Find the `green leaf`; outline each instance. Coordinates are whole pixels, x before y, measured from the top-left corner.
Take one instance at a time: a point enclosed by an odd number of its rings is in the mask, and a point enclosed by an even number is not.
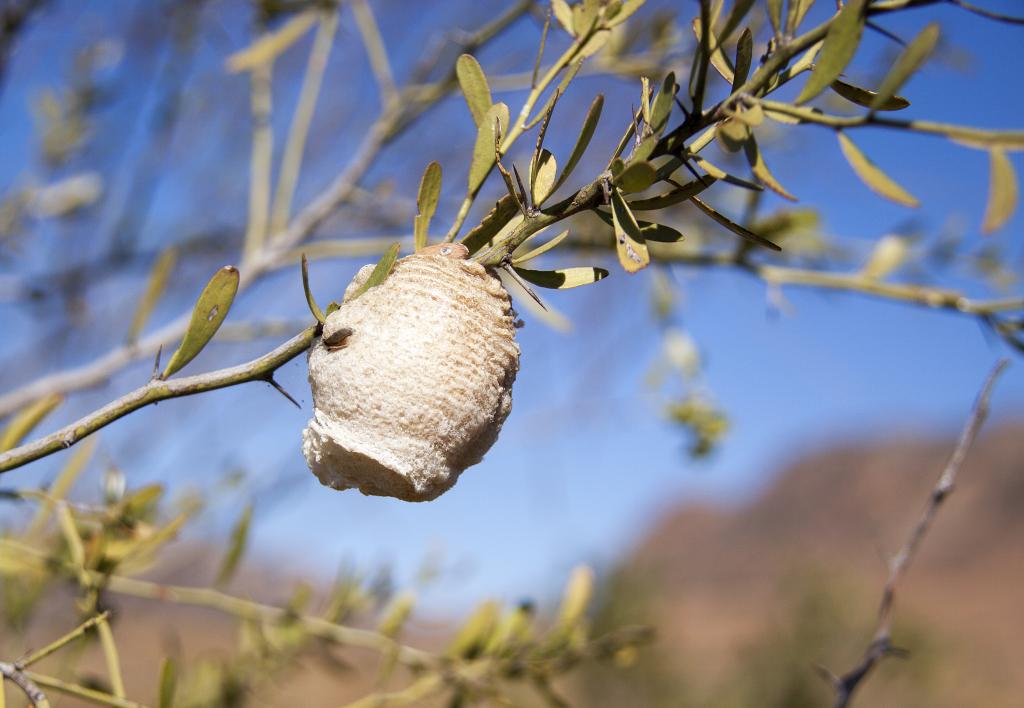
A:
[[[645,242],[651,241],[665,243],[675,243],[684,240],[684,235],[672,227],[652,222],[638,220],[636,222],[639,227],[640,234]],[[614,220],[612,215],[596,209],[595,213],[606,223],[614,227]],[[631,209],[634,205],[630,204]]]
[[[64,395],[53,393],[35,400],[12,417],[0,434],[0,453],[10,450],[16,446],[50,413],[64,401]]]
[[[483,218],[480,224],[469,231],[461,241],[467,248],[472,256],[491,241],[509,222],[519,211],[517,203],[511,196],[506,194],[497,201],[494,208]]]
[[[563,598],[559,609],[557,622],[560,627],[574,627],[580,623],[593,596],[594,588],[594,571],[586,566],[579,566],[573,570],[564,592]]]
[[[520,255],[513,258],[511,262],[515,265],[527,262],[536,258],[552,249],[568,236],[569,231],[565,230],[560,233],[540,246],[531,250],[525,252]],[[523,245],[529,242],[533,237],[532,235]]]
[[[990,184],[989,195],[982,228],[982,233],[989,233],[998,229],[1005,225],[1016,209],[1018,196],[1018,186],[1014,167],[1002,149],[993,149],[989,151],[990,157]]]
[[[551,0],[551,5],[553,13],[556,19],[566,32],[575,37],[575,32],[573,26],[573,15],[572,10],[566,0]]]
[[[702,192],[717,180],[713,177],[705,177],[703,181],[694,180],[668,192],[645,199],[640,199],[629,202],[631,210],[636,211],[659,210],[685,201]]]
[[[735,69],[734,78],[732,84],[732,91],[734,92],[746,82],[752,62],[753,54],[753,38],[750,28],[745,28],[737,43]]]
[[[631,193],[644,191],[652,185],[657,180],[657,170],[650,162],[630,162],[617,176],[614,181],[624,192]]]
[[[494,601],[485,601],[479,606],[474,611],[459,630],[445,651],[446,655],[450,657],[458,657],[469,660],[478,658],[493,636],[498,624],[500,609],[498,603]]]
[[[202,292],[194,308],[190,323],[181,343],[171,358],[162,375],[165,379],[180,370],[198,355],[215,334],[226,317],[231,306],[238,288],[239,272],[234,266],[224,266],[212,277]]]
[[[151,269],[145,292],[136,309],[131,323],[128,330],[127,339],[129,343],[135,342],[149,318],[157,302],[165,290],[169,278],[177,259],[177,248],[171,247],[164,250],[157,259]]]
[[[438,206],[442,183],[442,171],[438,161],[432,161],[426,168],[420,182],[417,199],[418,214],[414,222],[414,251],[419,251],[427,245],[429,226]]]
[[[514,270],[525,280],[540,287],[555,289],[568,289],[593,283],[607,277],[608,271],[602,268],[594,267],[575,267],[546,271],[538,271],[515,267]]]
[[[557,190],[571,174],[582,158],[595,132],[603,108],[604,96],[599,94],[594,99],[589,108],[579,135],[568,160],[552,191]]]
[[[618,189],[613,187],[611,197],[612,214],[617,254],[621,265],[628,273],[634,273],[646,267],[650,262],[650,258],[646,244],[637,222]]]
[[[874,110],[889,111],[901,110],[911,105],[908,100],[900,96],[894,95],[878,105],[873,105],[879,94],[870,90],[858,87],[837,79],[830,86],[832,90],[853,103],[866,107],[870,107]]]
[[[913,207],[919,206],[918,200],[906,191],[866,157],[860,150],[841,130],[837,135],[843,155],[859,178],[871,189],[880,195],[902,205]]]
[[[493,104],[490,89],[485,75],[477,60],[469,54],[461,54],[456,63],[456,73],[459,84],[475,123],[479,127],[484,119],[487,112]]]
[[[735,0],[733,4],[732,9],[720,33],[719,41],[723,43],[727,42],[733,32],[739,25],[749,12],[755,0]]]
[[[896,235],[888,235],[881,238],[876,244],[867,262],[861,271],[862,277],[872,280],[882,280],[900,267],[906,260],[909,251],[907,239]]]
[[[933,23],[926,26],[903,51],[879,86],[878,93],[872,101],[869,108],[876,110],[885,105],[928,58],[936,46],[939,36],[939,28],[937,24]]]
[[[733,118],[729,118],[718,123],[716,127],[715,135],[721,147],[728,152],[737,152],[742,149],[750,136],[750,130],[748,125],[742,121]]]
[[[346,301],[354,301],[370,289],[383,283],[390,274],[395,264],[400,248],[400,244],[397,241],[388,248],[367,279]]]
[[[613,27],[623,23],[643,6],[646,0],[623,0],[619,11],[612,16],[608,22],[608,26]]]
[[[664,79],[660,90],[653,103],[650,113],[650,129],[654,135],[660,135],[667,126],[671,113],[678,87],[676,83],[674,73],[670,72]]]
[[[789,0],[789,5],[787,15],[786,32],[791,35],[795,35],[808,11],[816,0]]]
[[[540,157],[537,163],[536,176],[531,187],[531,191],[534,205],[539,208],[550,195],[553,191],[557,166],[555,158],[548,150],[544,149],[541,153]]]
[[[764,185],[784,198],[796,202],[796,198],[783,187],[769,170],[753,134],[751,134],[744,146],[745,154],[754,174]]]
[[[710,59],[711,63],[725,81],[731,85],[734,81],[735,75],[734,70],[728,58],[725,54],[718,39],[712,30],[708,35],[707,41],[711,51]],[[702,41],[703,35],[702,27],[700,18],[694,18],[691,24],[693,32],[697,40],[698,44]]]
[[[812,73],[797,99],[796,103],[804,103],[815,97],[831,84],[841,74],[852,59],[859,44],[866,18],[866,11],[867,0],[848,0],[832,21]]]
[[[525,129],[529,130],[540,122],[544,117],[551,110],[554,103],[560,96],[564,95],[570,82],[573,80],[581,68],[585,59],[581,58],[575,62],[563,73],[563,77],[556,90],[550,94],[542,109],[532,118],[524,124]]]
[[[509,110],[507,105],[499,102],[488,109],[484,118],[478,126],[478,132],[469,173],[468,190],[469,194],[475,194],[486,178],[495,162],[495,123],[500,126],[501,135],[506,135],[509,122]]]
[[[779,34],[783,28],[782,21],[782,10],[783,0],[767,0],[768,14],[774,33]]]
[[[395,597],[384,611],[376,631],[388,637],[395,638],[401,632],[411,614],[415,601],[415,596],[410,592],[406,591]]]
[[[223,559],[215,582],[218,587],[223,587],[233,578],[247,545],[253,510],[251,502],[244,509],[232,531],[228,549]]]
[[[324,323],[326,318],[325,315],[315,300],[310,288],[308,274],[308,260],[304,252],[301,256],[301,273],[304,292],[308,307],[311,313],[320,324]]]
[[[594,26],[602,7],[602,0],[581,0],[571,6],[573,20],[572,24],[575,36],[578,36],[590,31]]]
[[[763,191],[764,187],[760,184],[755,183],[741,178],[726,172],[702,157],[692,157],[695,164],[706,172],[713,178],[753,191]]]
[[[699,210],[724,227],[741,237],[758,245],[777,251],[783,250],[778,245],[734,222],[697,197],[692,197],[691,201]]]
[[[177,678],[176,662],[172,658],[168,657],[163,661],[160,673],[159,691],[158,708],[173,708]]]

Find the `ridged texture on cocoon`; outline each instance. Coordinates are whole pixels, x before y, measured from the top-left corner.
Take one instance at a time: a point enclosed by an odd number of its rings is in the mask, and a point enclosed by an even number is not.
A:
[[[479,263],[441,255],[413,255],[398,261],[388,279],[332,313],[324,323],[324,339],[344,327],[353,330],[344,347],[331,351],[318,339],[309,352],[308,363],[315,412],[303,434],[303,452],[311,469],[323,484],[337,489],[357,488],[366,495],[390,496],[409,501],[428,501],[449,489],[464,469],[479,462],[495,441],[511,407],[511,391],[520,360],[510,299],[498,280]],[[367,279],[374,266],[364,266],[346,290],[346,298]]]

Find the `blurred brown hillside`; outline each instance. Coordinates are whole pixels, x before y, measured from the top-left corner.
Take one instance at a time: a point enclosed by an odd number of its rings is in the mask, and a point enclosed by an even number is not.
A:
[[[870,640],[889,555],[903,544],[953,446],[953,440],[900,440],[874,444],[848,444],[807,456],[784,471],[770,489],[746,507],[726,510],[685,505],[663,519],[613,578],[602,621],[645,620],[657,625],[660,645],[622,677],[587,676],[587,705],[676,706],[830,706],[830,690],[813,669],[817,662],[839,674],[854,665]],[[1024,492],[1024,425],[1014,424],[981,436],[968,456],[955,491],[941,511],[897,597],[894,641],[912,652],[908,660],[891,659],[869,678],[854,704],[861,706],[1024,706]]]

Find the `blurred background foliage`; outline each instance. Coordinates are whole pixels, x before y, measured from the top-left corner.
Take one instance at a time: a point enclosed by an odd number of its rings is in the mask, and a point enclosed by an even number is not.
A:
[[[59,429],[145,381],[211,371],[293,342],[286,360],[257,364],[226,385],[265,380],[304,401],[301,374],[273,375],[315,336],[301,291],[325,304],[339,297],[354,269],[399,242],[402,254],[442,240],[458,240],[501,275],[528,327],[565,331],[576,321],[657,334],[652,362],[609,355],[642,377],[655,409],[683,436],[690,457],[712,456],[729,435],[730,418],[707,375],[708,353],[686,324],[689,300],[699,298],[679,270],[723,271],[764,284],[769,317],[789,315],[788,288],[848,293],[952,313],[977,322],[999,347],[1020,350],[1019,250],[1011,239],[1018,189],[1013,154],[1024,146],[1011,108],[974,127],[928,112],[967,98],[911,92],[921,67],[953,75],[970,68],[973,50],[946,41],[944,27],[963,18],[1002,28],[1022,23],[994,2],[982,8],[957,0],[795,0],[434,3],[414,10],[399,0],[335,2],[211,0],[82,6],[57,0],[7,0],[0,8],[0,92],[5,160],[0,175],[0,302],[4,315],[1,469],[10,470],[78,442],[69,452],[5,475],[0,567],[4,627],[0,650],[7,699],[42,704],[58,695],[109,705],[395,704],[820,705],[831,699],[812,663],[836,669],[855,663],[875,584],[838,581],[826,571],[835,554],[796,553],[802,533],[773,538],[793,556],[696,594],[766,582],[772,589],[735,643],[709,648],[705,666],[689,642],[732,636],[728,621],[689,628],[696,611],[676,594],[695,590],[672,572],[715,574],[737,548],[753,554],[762,526],[734,536],[713,561],[659,556],[657,532],[602,583],[583,565],[571,573],[560,602],[483,603],[441,620],[417,617],[415,593],[443,573],[426,557],[411,587],[389,575],[345,568],[327,585],[316,548],[292,548],[319,577],[251,564],[253,528],[290,496],[291,478],[247,475],[244,452],[297,447],[259,427],[263,408],[243,402],[185,409],[197,422],[191,434],[152,422],[165,408],[132,415],[116,448]],[[880,128],[902,141],[936,139],[988,165],[973,221],[936,224],[912,214],[919,201],[898,179],[914,152],[868,136]],[[986,693],[952,693],[942,667],[977,668],[943,652],[941,631],[912,616],[898,635],[915,660],[882,666],[876,696],[899,696],[899,705],[1001,704],[1014,686],[993,660]],[[877,210],[891,227],[876,238],[840,238],[812,200],[793,202],[836,178],[809,131],[825,131],[853,180],[834,198],[840,210]],[[562,315],[563,289],[591,284],[582,316]],[[166,469],[175,447],[197,448],[202,471]],[[690,512],[668,545],[710,543],[715,534],[692,534]],[[643,459],[645,444],[623,421],[621,443]],[[360,532],[341,519],[314,533],[358,537]],[[176,632],[141,621],[158,606]],[[924,495],[908,487],[890,518]],[[847,549],[872,543],[849,523]],[[789,508],[770,494],[762,503],[784,518]],[[54,434],[52,447],[32,453],[31,439]],[[952,164],[942,176],[955,187],[962,176]],[[580,390],[600,386],[584,371]]]

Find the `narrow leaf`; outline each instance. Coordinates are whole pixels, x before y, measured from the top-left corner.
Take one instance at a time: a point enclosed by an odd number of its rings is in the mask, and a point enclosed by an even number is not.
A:
[[[396,241],[388,249],[377,264],[367,279],[347,300],[352,302],[370,289],[384,282],[391,272],[397,259],[400,248],[400,244]]]
[[[613,27],[624,22],[644,5],[647,0],[623,0],[619,10],[609,20],[608,24]]]
[[[553,189],[557,190],[571,174],[582,158],[587,149],[596,129],[603,108],[604,96],[599,94],[594,99],[589,108],[579,135],[567,162]]]
[[[168,657],[163,661],[160,673],[158,708],[173,708],[175,694],[176,690],[177,674],[176,662],[172,658]]]
[[[414,251],[418,251],[427,245],[429,230],[429,224],[435,213],[438,205],[442,183],[442,172],[438,161],[432,161],[426,168],[420,182],[417,199],[418,214],[414,223]]]
[[[518,211],[517,202],[509,195],[504,195],[496,203],[494,208],[482,219],[480,224],[468,232],[461,242],[466,246],[470,254],[474,254],[487,244],[505,227]]]
[[[848,0],[840,10],[830,26],[820,53],[811,75],[797,99],[797,103],[803,103],[815,97],[831,84],[841,74],[852,59],[859,44],[865,21],[867,0]]]
[[[239,271],[233,266],[224,266],[212,277],[202,292],[194,308],[190,323],[181,343],[171,358],[162,375],[165,379],[180,370],[199,354],[215,334],[226,317],[235,297],[239,282]]]
[[[229,583],[234,576],[247,546],[253,511],[253,507],[251,503],[246,506],[232,530],[228,549],[222,561],[216,580],[216,585],[222,587]]]
[[[911,207],[919,206],[918,200],[911,195],[867,158],[853,142],[842,131],[837,133],[842,153],[854,171],[868,187],[880,195],[900,204]]]
[[[787,13],[786,32],[791,35],[795,35],[808,11],[816,0],[789,0],[789,4]]]
[[[768,12],[769,19],[775,34],[778,35],[783,28],[782,19],[782,10],[783,0],[767,0]]]
[[[475,123],[479,127],[487,112],[493,104],[489,86],[485,75],[477,60],[469,54],[461,54],[456,63],[456,73],[459,84]]]
[[[744,147],[746,157],[754,174],[764,185],[784,198],[796,202],[796,198],[783,187],[769,170],[753,134],[751,134]]]
[[[616,244],[616,250],[621,265],[628,273],[634,273],[646,267],[651,262],[648,250],[639,226],[636,220],[618,189],[613,188],[611,197],[612,213]]]
[[[732,91],[734,92],[746,82],[752,62],[753,54],[753,38],[750,28],[745,28],[737,43],[734,79],[732,83]]]
[[[727,42],[733,32],[739,25],[749,12],[755,0],[735,0],[733,4],[732,9],[721,31],[719,41],[723,43]]]
[[[555,247],[568,236],[569,231],[565,230],[560,233],[540,246],[516,256],[512,259],[512,263],[516,265],[530,261],[549,251]],[[528,243],[530,239],[523,243]]]
[[[566,32],[575,37],[573,25],[573,15],[572,10],[565,0],[551,0],[551,5],[554,16]]]
[[[881,111],[890,111],[901,110],[909,106],[911,102],[900,96],[894,95],[875,106],[875,100],[880,94],[836,79],[831,85],[832,90],[855,104]]]
[[[10,419],[0,435],[0,452],[4,452],[15,447],[50,413],[64,401],[64,395],[53,393],[36,400],[29,404]]]
[[[717,140],[722,148],[728,152],[737,152],[743,149],[750,136],[750,129],[748,125],[742,121],[733,118],[729,118],[717,124],[715,134]]]
[[[615,183],[625,192],[630,193],[645,191],[657,180],[657,170],[650,162],[630,162],[615,179]]]
[[[490,107],[478,127],[478,132],[469,173],[468,190],[469,194],[475,194],[483,183],[495,162],[495,141],[496,137],[495,126],[499,125],[500,135],[506,135],[509,121],[509,110],[507,104],[499,103]]]
[[[659,210],[683,202],[700,193],[716,181],[715,177],[705,177],[702,181],[694,180],[668,192],[650,198],[631,201],[629,205],[632,211]]]
[[[319,17],[319,12],[311,9],[292,18],[279,28],[273,32],[263,35],[248,47],[231,55],[226,62],[227,68],[230,73],[238,73],[273,61],[299,39],[310,29],[315,25]]]
[[[1018,186],[1014,167],[1004,151],[1000,149],[993,149],[989,151],[990,157],[990,184],[989,195],[982,228],[982,233],[990,233],[1005,225],[1016,209],[1018,196]]]
[[[641,236],[645,242],[677,243],[685,239],[684,235],[674,228],[660,224],[641,220],[637,220]],[[614,221],[613,216],[600,210],[595,210],[595,213],[604,221],[608,224],[614,227]]]
[[[872,280],[882,280],[900,267],[906,260],[909,250],[906,238],[894,235],[887,235],[880,238],[861,272],[862,277]]]
[[[667,126],[678,89],[674,73],[670,72],[664,79],[660,90],[653,103],[650,113],[650,129],[654,135],[660,135]]]
[[[883,107],[930,56],[936,46],[939,36],[939,28],[937,24],[933,23],[926,26],[903,51],[880,85],[877,94],[872,101],[870,106],[874,111]]]
[[[131,323],[128,330],[127,339],[129,343],[135,342],[149,318],[157,302],[165,290],[169,277],[177,259],[177,248],[171,247],[164,250],[157,259],[151,269],[145,292],[136,309]]]
[[[537,162],[536,175],[531,190],[534,205],[539,208],[543,203],[546,198],[550,196],[553,190],[557,168],[555,157],[546,149],[541,152],[540,157]]]
[[[777,251],[783,250],[778,245],[734,222],[697,197],[692,197],[691,201],[698,209],[715,221],[735,234],[758,245]]]
[[[323,312],[315,300],[310,288],[308,274],[308,260],[304,252],[301,256],[301,273],[304,292],[308,307],[311,313],[320,324],[324,323],[326,318]]]
[[[513,269],[525,280],[537,286],[552,289],[568,289],[590,284],[607,277],[608,271],[602,268],[594,267],[576,267],[546,271],[538,271],[517,267]]]
[[[728,58],[725,54],[718,40],[713,31],[708,33],[707,41],[710,48],[710,59],[711,63],[725,81],[731,85],[734,81],[735,75],[734,70]],[[691,24],[693,32],[699,44],[703,38],[703,32],[700,18],[694,18]]]

